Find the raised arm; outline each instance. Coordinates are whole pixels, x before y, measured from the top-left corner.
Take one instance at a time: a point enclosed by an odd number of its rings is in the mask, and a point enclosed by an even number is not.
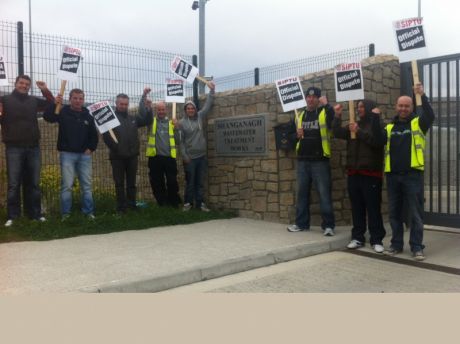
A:
[[[146,126],[150,125],[153,121],[153,116],[152,101],[149,99],[147,97],[151,90],[150,88],[146,87],[143,92],[139,105],[138,109],[138,113],[136,116],[136,122],[138,127]]]
[[[203,107],[198,113],[198,117],[203,118],[205,117],[210,110],[213,104],[215,93],[215,85],[212,81],[208,83],[208,88],[209,86],[210,91],[208,95],[205,103]]]
[[[335,112],[334,118],[332,122],[332,128],[333,136],[337,138],[346,140],[350,138],[350,133],[348,129],[349,128],[346,128],[342,127],[342,120],[343,106],[340,104],[338,104],[334,106],[334,114]]]

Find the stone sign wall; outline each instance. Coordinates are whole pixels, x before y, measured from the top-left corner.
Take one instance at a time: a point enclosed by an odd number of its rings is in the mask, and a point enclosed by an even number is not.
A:
[[[239,216],[291,224],[295,218],[296,180],[296,163],[295,152],[276,151],[273,127],[278,124],[287,122],[292,119],[294,113],[283,113],[274,83],[255,87],[217,93],[214,106],[208,116],[208,127],[207,125],[209,167],[207,185],[207,199],[210,207],[236,211]],[[219,131],[218,124],[224,120],[261,114],[266,118],[267,151],[265,156],[225,156],[216,152],[216,135]],[[362,60],[364,79],[365,97],[376,101],[383,114],[384,121],[393,116],[394,105],[400,93],[400,80],[399,63],[397,57],[386,55],[380,55]],[[331,170],[332,176],[333,203],[337,225],[351,224],[350,202],[346,190],[346,177],[345,164],[346,160],[345,141],[332,138]],[[331,103],[335,104],[334,76],[333,69],[301,76],[302,85],[304,89],[310,86],[320,87]],[[320,225],[319,199],[314,189],[311,196],[312,225]],[[383,211],[387,211],[385,191],[383,195],[384,202]],[[347,120],[347,102],[345,106],[344,120]]]

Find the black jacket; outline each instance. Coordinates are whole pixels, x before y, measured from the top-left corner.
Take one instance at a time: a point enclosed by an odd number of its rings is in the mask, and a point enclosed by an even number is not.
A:
[[[2,137],[3,142],[7,145],[26,147],[35,147],[39,145],[40,135],[37,117],[37,112],[43,111],[54,99],[50,92],[43,93],[47,100],[24,94],[22,94],[14,90],[11,94],[1,97],[0,100],[3,106],[2,116],[0,118]]]
[[[380,121],[379,115],[371,112],[372,109],[375,108],[375,104],[367,106],[368,104],[364,102],[366,110],[365,116],[357,121],[358,127],[356,138],[352,140],[348,127],[342,127],[342,118],[335,117],[332,124],[334,137],[341,139],[347,140],[347,160],[346,167],[349,169],[376,171],[383,171],[384,146],[380,139],[382,127]]]
[[[109,159],[114,160],[128,158],[139,155],[140,142],[139,141],[138,128],[141,127],[150,125],[152,123],[153,113],[152,111],[147,111],[145,115],[139,113],[135,116],[131,116],[126,112],[121,112],[115,109],[115,113],[120,123],[118,127],[113,128],[113,131],[118,141],[118,144],[113,141],[109,132],[103,133],[103,139],[110,151]]]
[[[78,112],[71,109],[69,105],[64,106],[58,115],[54,114],[55,108],[54,104],[48,108],[44,115],[44,119],[48,122],[59,124],[59,128],[57,146],[58,151],[78,153],[83,153],[88,149],[92,151],[96,150],[98,142],[98,135],[93,118],[87,108],[83,107],[82,111]]]

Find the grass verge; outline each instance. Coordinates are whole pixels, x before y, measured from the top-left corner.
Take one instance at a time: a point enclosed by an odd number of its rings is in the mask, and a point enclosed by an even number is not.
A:
[[[74,211],[70,217],[62,222],[59,214],[54,214],[47,216],[47,221],[42,223],[30,220],[22,217],[14,221],[13,225],[9,228],[3,227],[3,223],[0,224],[0,243],[26,241],[41,241],[73,237],[81,235],[102,234],[130,230],[134,230],[145,229],[154,227],[196,223],[217,219],[225,219],[234,217],[236,215],[230,212],[212,211],[208,213],[195,210],[184,212],[180,209],[161,207],[161,208],[149,203],[145,208],[140,208],[135,211],[128,211],[126,214],[120,215],[108,209],[114,209],[114,204],[109,205],[106,201],[102,210],[99,206],[96,215],[96,219],[90,220],[82,214]],[[6,213],[3,208],[0,212],[0,218],[6,219]]]

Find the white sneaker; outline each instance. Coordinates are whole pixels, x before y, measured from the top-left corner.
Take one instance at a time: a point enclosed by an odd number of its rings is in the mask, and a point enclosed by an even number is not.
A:
[[[301,228],[296,225],[297,224],[292,224],[287,227],[287,229],[289,232],[293,232],[306,231],[306,229]]]
[[[210,210],[206,205],[205,203],[201,203],[201,208],[200,206],[201,211],[208,212],[210,212]]]
[[[13,221],[12,219],[8,219],[5,223],[4,226],[7,227],[11,227],[13,225]]]
[[[37,221],[42,222],[46,222],[46,218],[44,216],[40,216],[37,220]]]
[[[323,236],[334,236],[335,234],[334,230],[333,229],[328,227],[328,228],[325,229],[323,234],[325,235]]]
[[[354,249],[361,248],[363,245],[364,244],[359,241],[354,239],[352,240],[351,240],[349,244],[347,246],[348,249]]]
[[[87,219],[92,221],[93,220],[97,219],[96,218],[94,214],[90,213],[91,214],[87,214]]]
[[[384,250],[384,246],[379,244],[376,244],[372,246],[375,252],[378,253],[383,253],[385,249]]]
[[[191,210],[192,206],[190,203],[186,203],[183,205],[183,209],[182,209],[184,212],[189,211]]]

